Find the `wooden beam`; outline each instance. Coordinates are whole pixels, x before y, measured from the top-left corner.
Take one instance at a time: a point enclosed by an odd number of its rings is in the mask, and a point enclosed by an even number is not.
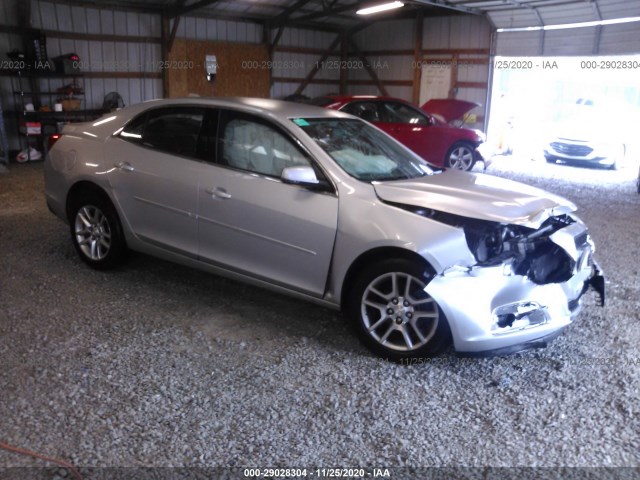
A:
[[[273,77],[273,83],[300,83],[303,79],[299,77]],[[385,80],[385,85],[391,86],[412,87],[412,80]],[[318,84],[335,85],[339,87],[339,79],[316,79],[314,78],[307,83],[312,84]],[[350,80],[349,85],[376,86],[376,83],[372,80]]]
[[[42,30],[26,27],[21,27],[4,25],[0,25],[0,33],[5,33],[17,35],[34,34],[44,33],[47,38],[52,38],[76,40],[99,41],[107,41],[131,43],[161,43],[161,37],[155,37],[136,36],[126,35],[97,34],[85,33],[65,32],[53,30]]]
[[[297,95],[301,94],[317,73],[320,69],[322,65],[330,55],[337,47],[340,42],[342,37],[341,35],[337,35],[334,40],[322,56],[317,60],[315,65],[304,79],[294,93]]]
[[[421,55],[451,55],[455,54],[462,55],[490,55],[490,49],[421,49]],[[366,56],[373,56],[390,55],[388,56],[398,55],[413,56],[415,52],[415,48],[410,50],[364,50],[362,53]]]
[[[168,40],[167,47],[167,51],[170,52],[172,48],[177,32],[181,16],[176,16],[173,21],[173,25]],[[178,0],[176,4],[176,8],[182,8],[187,0]]]
[[[466,81],[462,82],[457,82],[456,87],[459,88],[482,89],[486,89],[485,90],[489,87],[488,86],[487,82],[475,82]]]
[[[293,53],[297,53],[315,55],[321,55],[325,53],[327,49],[315,48],[298,47],[286,46],[274,46],[274,51],[280,52]]]
[[[458,88],[457,84],[458,70],[457,68],[458,54],[454,54],[452,58],[452,62],[450,68],[450,89],[448,93],[448,98],[454,99],[457,93]]]
[[[269,44],[269,49],[272,55],[283,33],[285,27],[283,24],[278,30],[273,40]]]
[[[272,77],[272,81],[275,83],[300,83],[302,79],[298,77]],[[321,84],[334,85],[339,86],[339,81],[332,79],[313,79],[308,82],[310,84]]]
[[[349,71],[345,68],[343,68],[347,63],[349,56],[348,52],[349,48],[349,43],[351,40],[350,36],[346,33],[343,33],[341,37],[340,61],[339,80],[339,92],[341,95],[345,95],[347,90],[348,76]]]
[[[175,17],[182,16],[190,12],[212,5],[220,1],[221,0],[201,0],[193,4],[174,9],[168,13],[169,18],[173,18]]]
[[[418,105],[420,100],[420,90],[422,74],[422,69],[420,61],[422,56],[423,30],[424,20],[422,11],[420,11],[416,17],[415,26],[414,64],[414,71],[412,89],[412,102],[416,105]]]
[[[301,22],[310,22],[320,18],[328,17],[329,16],[351,10],[353,10],[359,6],[360,2],[356,1],[356,2],[345,5],[338,7],[328,9],[318,12],[316,12],[298,17],[292,18],[289,20],[288,24],[291,25],[297,24]]]
[[[281,28],[286,25],[287,22],[291,15],[298,10],[311,1],[309,0],[299,0],[287,8],[280,14],[273,19],[272,24],[272,28],[278,27]]]
[[[380,80],[375,71],[371,66],[366,56],[364,56],[357,46],[354,40],[351,38],[351,46],[355,53],[357,57],[361,60],[363,64],[365,69],[377,87],[380,93],[384,96],[389,96],[388,92],[384,84]]]
[[[384,80],[384,86],[395,86],[412,87],[412,80]],[[350,83],[352,85],[374,85],[380,89],[380,81],[377,82],[373,80],[351,80]],[[387,94],[383,93],[383,95],[388,96]]]
[[[161,58],[162,62],[167,61],[169,56],[170,26],[170,20],[169,16],[165,12],[161,16]],[[163,68],[161,72],[163,89],[163,97],[166,98],[169,96],[169,81],[168,70]]]
[[[106,79],[110,78],[131,79],[139,79],[143,78],[148,79],[160,79],[164,77],[162,72],[135,72],[117,71],[111,72],[84,72],[81,76],[85,78]],[[166,71],[166,69],[163,69],[163,72]]]

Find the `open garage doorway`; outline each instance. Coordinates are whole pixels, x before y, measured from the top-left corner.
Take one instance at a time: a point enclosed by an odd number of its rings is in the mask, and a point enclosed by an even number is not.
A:
[[[606,178],[616,182],[629,180],[638,176],[640,117],[640,55],[629,56],[567,57],[494,57],[488,141],[499,157],[512,162],[530,160],[537,161],[526,168],[564,167],[564,174],[580,177],[584,175],[602,179],[604,171],[609,172]]]

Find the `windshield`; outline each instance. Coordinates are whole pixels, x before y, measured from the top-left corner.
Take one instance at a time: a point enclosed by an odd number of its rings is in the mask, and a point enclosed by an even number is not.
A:
[[[426,162],[402,147],[380,130],[362,121],[354,119],[297,118],[292,121],[300,127],[338,163],[348,174],[361,181],[379,181],[409,179],[419,177],[433,173]]]

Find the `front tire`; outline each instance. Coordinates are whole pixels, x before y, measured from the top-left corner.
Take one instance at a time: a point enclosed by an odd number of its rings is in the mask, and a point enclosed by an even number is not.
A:
[[[475,155],[473,146],[465,142],[458,142],[453,145],[447,154],[445,161],[445,166],[449,168],[462,170],[464,171],[468,171],[472,169],[475,163]]]
[[[363,344],[377,355],[388,360],[399,362],[405,360],[433,357],[451,342],[451,335],[446,318],[434,299],[424,292],[425,287],[433,275],[431,269],[414,262],[403,259],[391,259],[373,266],[363,271],[356,281],[350,293],[346,311],[352,321]]]
[[[69,223],[72,242],[82,261],[95,269],[102,270],[113,268],[120,264],[124,259],[127,249],[121,225],[117,213],[108,198],[103,195],[93,192],[82,195],[73,202]]]

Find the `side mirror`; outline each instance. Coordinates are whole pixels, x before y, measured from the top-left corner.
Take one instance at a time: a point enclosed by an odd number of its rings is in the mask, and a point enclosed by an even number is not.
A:
[[[318,179],[313,168],[309,166],[297,166],[295,167],[287,167],[282,170],[281,179],[284,183],[297,185],[314,190],[326,190],[328,187],[327,183]]]

